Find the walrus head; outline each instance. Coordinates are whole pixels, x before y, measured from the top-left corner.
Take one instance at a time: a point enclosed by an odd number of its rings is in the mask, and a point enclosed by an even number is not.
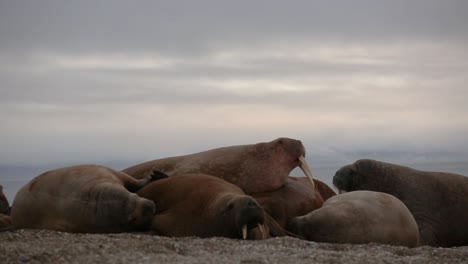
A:
[[[268,236],[266,228],[264,226],[264,211],[259,205],[252,197],[246,196],[237,196],[229,200],[223,212],[224,218],[230,228],[228,237],[247,239],[252,237],[251,231],[258,228],[261,233],[261,238],[265,238]]]
[[[333,178],[333,183],[340,193],[344,192],[348,192],[352,190],[353,181],[355,180],[353,176],[357,175],[357,170],[355,166],[353,165],[346,165],[338,170]]]
[[[333,178],[333,184],[336,186],[340,193],[358,190],[368,190],[379,191],[382,187],[380,183],[384,181],[376,181],[372,179],[378,178],[382,179],[386,176],[386,172],[379,162],[373,160],[363,159],[357,161],[353,164],[347,165],[338,170]]]
[[[305,149],[301,141],[289,138],[279,138],[269,142],[259,143],[248,146],[247,152],[242,155],[246,157],[241,166],[241,171],[248,172],[255,177],[244,177],[237,179],[233,183],[239,186],[248,194],[274,190],[279,188],[284,185],[291,171],[297,167],[300,167],[311,183],[314,186],[311,170],[305,159]],[[226,179],[232,182],[232,178]]]
[[[142,230],[147,229],[150,227],[153,217],[155,213],[155,206],[154,202],[144,198],[139,197],[135,194],[131,194],[131,198],[127,206],[126,211],[128,212],[127,217],[125,220],[125,224],[131,227],[135,227],[137,229]]]

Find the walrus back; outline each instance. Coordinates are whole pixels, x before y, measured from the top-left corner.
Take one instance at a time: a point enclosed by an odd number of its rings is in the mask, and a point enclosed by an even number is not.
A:
[[[140,226],[144,226],[146,221],[149,225],[154,209],[154,203],[129,192],[123,185],[118,177],[117,172],[105,167],[90,165],[82,165],[49,171],[35,178],[23,187],[16,195],[12,208],[12,216],[14,227],[19,228],[47,229],[70,232],[113,232],[128,231]]]
[[[14,227],[17,228],[33,228],[31,229],[41,228],[43,224],[42,221],[47,215],[46,212],[52,209],[51,207],[43,208],[45,207],[41,205],[44,203],[43,198],[39,195],[38,197],[32,190],[37,180],[38,179],[34,179],[19,190],[16,195],[12,205],[11,215]],[[31,221],[31,219],[35,219],[35,221]]]
[[[80,189],[80,185],[75,185],[68,179],[56,171],[50,171],[35,178],[23,187],[17,194],[13,202],[11,215],[15,228],[50,229],[60,231],[76,231],[69,219],[79,219],[81,215],[86,214],[85,209],[80,207],[80,197],[77,197]],[[75,215],[70,213],[75,211]]]

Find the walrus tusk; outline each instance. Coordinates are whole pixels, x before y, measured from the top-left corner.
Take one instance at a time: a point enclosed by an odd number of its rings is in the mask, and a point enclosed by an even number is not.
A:
[[[265,233],[265,232],[263,224],[258,223],[258,226],[262,236],[262,239],[265,239],[266,238]]]
[[[313,187],[315,188],[315,186],[312,175],[311,169],[304,157],[305,156],[300,156],[299,159],[300,163],[301,162],[299,166],[300,166],[301,169],[308,178]]]
[[[242,230],[242,238],[245,240],[247,237],[247,225],[245,225],[247,224],[243,225]]]

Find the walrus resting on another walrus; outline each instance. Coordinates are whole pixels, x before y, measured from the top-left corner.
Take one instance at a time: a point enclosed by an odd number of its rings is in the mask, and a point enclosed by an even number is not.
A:
[[[10,230],[13,228],[11,219],[10,214],[10,207],[8,201],[3,192],[3,186],[0,185],[0,231]]]
[[[332,182],[338,189],[343,191],[368,190],[389,193],[400,199],[409,209],[418,223],[421,245],[441,246],[446,247],[468,245],[468,177],[451,173],[422,171],[398,165],[372,160],[359,160],[353,164],[345,166],[336,172]]]
[[[324,183],[318,180],[314,179],[314,186],[312,186],[306,177],[288,177],[286,183],[280,188],[273,191],[251,194],[272,218],[276,220],[281,227],[287,228],[289,222],[292,218],[306,214],[321,207],[325,201],[336,194],[333,190]]]
[[[149,178],[137,180],[123,173],[104,167],[92,165],[81,165],[53,170],[40,175],[33,179],[18,192],[13,203],[11,213],[14,226],[18,228],[48,229],[69,232],[103,233],[112,232],[121,232],[137,230],[148,228],[155,211],[155,206],[153,202],[140,197],[131,191],[137,191],[149,182]]]
[[[276,222],[270,218],[252,197],[248,196],[238,187],[217,177],[200,174],[187,174],[155,181],[142,188],[137,194],[142,197],[152,200],[156,205],[156,213],[153,218],[151,229],[155,234],[172,237],[190,236],[207,237],[219,236],[231,238],[256,239],[268,238],[270,234],[277,236],[286,234],[284,229],[280,228]]]
[[[301,141],[288,138],[279,138],[270,142],[254,144],[255,145],[242,145],[219,148],[189,155],[154,160],[127,168],[124,172],[136,178],[146,177],[156,171],[161,171],[170,176],[179,174],[198,173],[216,176],[238,186],[247,194],[275,190],[284,185],[288,178],[289,173],[299,165],[313,185],[311,170],[305,160],[305,149]]]
[[[309,240],[318,242],[339,243],[347,243],[360,244],[373,242],[385,244],[412,247],[417,246],[419,237],[417,224],[407,207],[399,200],[393,196],[385,193],[366,191],[356,191],[335,196],[327,200],[322,207],[304,216],[298,217],[292,220],[290,224],[289,230]]]

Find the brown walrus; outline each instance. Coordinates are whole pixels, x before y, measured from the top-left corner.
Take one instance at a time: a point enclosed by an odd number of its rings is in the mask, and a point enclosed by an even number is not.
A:
[[[9,203],[6,197],[3,192],[3,187],[4,186],[0,185],[0,231],[3,231],[12,229],[13,227],[10,215],[10,208]]]
[[[284,230],[280,228],[276,222],[270,218],[252,197],[248,196],[238,187],[217,177],[200,174],[188,174],[175,177],[170,177],[152,182],[136,193],[140,196],[154,201],[157,209],[152,222],[151,229],[158,235],[174,237],[189,236],[208,237],[219,236],[232,238],[255,239],[268,238],[270,233],[274,235],[285,235]]]
[[[179,174],[198,173],[216,176],[240,187],[244,192],[248,194],[274,190],[280,188],[286,181],[291,170],[299,166],[312,181],[312,177],[311,170],[304,158],[305,154],[305,150],[303,144],[298,140],[287,138],[279,138],[270,142],[247,145],[234,146],[219,148],[189,155],[154,160],[127,168],[124,172],[136,178],[141,178],[150,175],[155,171],[161,171],[170,176]]]
[[[301,216],[306,214],[321,207],[324,201],[337,194],[333,190],[324,183],[316,179],[314,179],[315,186],[312,186],[306,177],[288,177],[286,183],[280,188],[273,191],[251,194],[272,218],[276,220],[281,227],[287,228],[289,221],[294,217]]]
[[[392,194],[401,200],[409,209],[418,223],[421,245],[427,245],[445,247],[468,245],[468,177],[451,173],[422,171],[398,165],[372,160],[358,160],[354,164],[345,166],[336,172],[332,182],[338,189],[343,191],[366,190],[378,191]]]
[[[128,175],[105,167],[93,165],[81,165],[53,170],[40,175],[33,179],[18,192],[13,202],[11,214],[14,226],[18,228],[48,229],[69,232],[103,233],[112,232],[122,232],[148,228],[156,208],[153,202],[140,197],[131,191],[137,191],[149,182],[150,178],[137,180]]]
[[[419,237],[417,224],[407,207],[399,200],[395,197],[385,193],[366,191],[356,191],[335,196],[327,200],[322,207],[304,216],[298,217],[293,219],[290,224],[289,230],[309,240],[318,242],[339,243],[347,243],[360,244],[373,242],[385,244],[412,247],[417,246]]]

